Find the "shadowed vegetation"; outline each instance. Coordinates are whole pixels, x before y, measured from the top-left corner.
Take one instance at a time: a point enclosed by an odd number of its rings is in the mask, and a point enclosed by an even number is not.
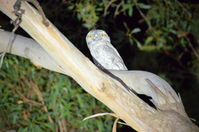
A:
[[[40,0],[41,5],[50,21],[55,24],[57,28],[71,40],[75,45],[79,49],[87,56],[91,58],[85,42],[85,37],[88,31],[93,28],[100,28],[106,31],[110,35],[112,43],[118,50],[127,65],[128,69],[143,70],[155,73],[169,82],[176,91],[180,93],[187,112],[190,117],[196,119],[196,123],[199,124],[199,104],[197,100],[199,100],[199,51],[198,47],[199,39],[199,14],[199,3],[194,1],[162,0],[102,0],[76,0],[66,1],[52,0],[44,1]],[[82,122],[83,118],[93,114],[105,112],[110,112],[110,110],[83,90],[75,81],[68,77],[60,74],[51,72],[44,69],[40,69],[32,65],[28,60],[10,55],[6,55],[3,65],[0,71],[0,130],[4,131],[13,129],[22,132],[39,132],[64,130],[66,129],[71,132],[110,132],[115,118],[108,116],[99,117]],[[13,26],[9,23],[9,19],[0,13],[0,24],[3,29],[11,31]],[[18,29],[16,33],[26,36],[28,36],[22,29]],[[120,131],[127,131],[123,129],[127,129],[120,127]]]

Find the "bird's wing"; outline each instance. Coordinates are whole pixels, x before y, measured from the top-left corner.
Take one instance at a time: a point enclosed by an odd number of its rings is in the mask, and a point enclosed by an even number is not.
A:
[[[113,46],[109,44],[110,45],[104,45],[103,48],[104,53],[105,52],[111,57],[121,58],[122,61],[122,59],[118,52]]]
[[[107,44],[108,47],[112,48],[119,58],[120,57],[122,59],[119,53],[118,52],[115,47],[114,48],[112,44]]]
[[[113,69],[118,70],[127,70],[127,68],[124,63],[122,58],[121,57],[118,52],[112,45],[108,44],[109,45],[105,45],[103,48],[103,51],[108,55],[104,57],[108,57],[106,58],[109,59],[113,62],[111,62],[113,66]]]

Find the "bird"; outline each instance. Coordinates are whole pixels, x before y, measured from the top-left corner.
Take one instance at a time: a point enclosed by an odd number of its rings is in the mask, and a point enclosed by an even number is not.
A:
[[[95,64],[98,66],[100,66],[99,65],[108,70],[128,70],[123,60],[118,52],[113,46],[111,43],[111,42],[110,38],[106,32],[100,29],[94,29],[90,31],[89,31],[86,37],[86,42],[92,56]]]
[[[153,99],[149,96],[142,94],[137,93],[134,89],[128,86],[122,79],[115,75],[110,72],[110,70],[128,70],[117,50],[115,49],[111,43],[111,42],[110,38],[106,32],[100,29],[94,29],[90,31],[89,31],[86,37],[86,42],[94,61],[94,62],[98,67],[98,68],[111,77],[116,80],[128,91],[135,94],[136,95],[145,102],[151,106],[155,108],[154,104],[149,100]]]

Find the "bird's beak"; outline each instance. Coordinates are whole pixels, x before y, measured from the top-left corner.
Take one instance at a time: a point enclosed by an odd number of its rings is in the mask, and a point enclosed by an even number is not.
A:
[[[101,39],[98,35],[94,35],[93,40],[96,40],[94,41],[99,40]]]

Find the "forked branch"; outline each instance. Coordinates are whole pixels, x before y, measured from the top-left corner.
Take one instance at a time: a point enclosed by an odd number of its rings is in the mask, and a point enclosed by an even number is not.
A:
[[[156,132],[163,131],[167,132],[174,131],[184,132],[191,131],[195,132],[198,131],[198,127],[195,126],[183,112],[178,112],[175,108],[173,109],[168,105],[172,104],[179,104],[179,107],[183,107],[181,103],[180,98],[175,96],[175,94],[171,94],[171,91],[168,91],[164,94],[169,97],[164,109],[158,109],[156,110],[152,108],[140,99],[135,95],[125,90],[122,85],[115,81],[104,73],[102,72],[94,65],[65,37],[49,22],[49,26],[45,26],[42,22],[42,16],[33,8],[26,2],[22,2],[21,7],[25,12],[22,16],[22,20],[20,26],[35,39],[52,59],[54,64],[55,62],[63,73],[71,77],[75,80],[89,93],[109,107],[118,117],[125,121],[128,125],[132,127],[138,131],[145,132]],[[0,10],[12,19],[17,19],[13,12],[13,6],[16,0],[0,0]],[[156,84],[154,86],[150,85],[146,82],[144,86],[148,87],[150,89],[154,89],[158,88],[158,82],[151,82]],[[137,82],[127,80],[125,81],[133,82],[132,86],[141,85]],[[128,70],[124,76],[128,77]],[[118,75],[121,73],[123,72],[119,72]],[[161,96],[162,98],[165,96]],[[144,78],[147,79],[148,77]]]

